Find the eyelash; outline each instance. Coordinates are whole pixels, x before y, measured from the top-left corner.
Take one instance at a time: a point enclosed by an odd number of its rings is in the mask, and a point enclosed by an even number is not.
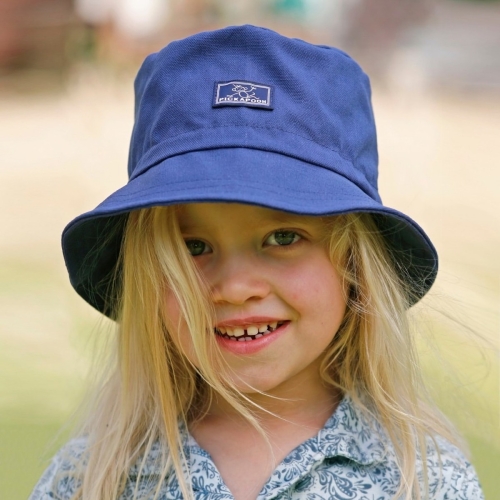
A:
[[[187,239],[189,240],[185,240],[185,243],[189,253],[194,257],[196,257],[204,254],[209,253],[204,250],[209,249],[210,249],[209,245],[203,241],[202,240],[194,239]],[[203,246],[202,251],[199,253],[193,253],[193,252],[190,247],[190,244],[199,244],[200,242]]]
[[[276,247],[288,247],[293,245],[297,243],[303,239],[302,235],[297,232],[292,230],[282,229],[277,230],[273,231],[265,237],[264,242],[265,246]],[[210,252],[204,250],[210,250],[210,246],[202,240],[194,239],[186,239],[185,243],[189,253],[194,257],[196,257]],[[283,244],[279,244],[276,239],[276,234],[287,235],[293,235],[293,239],[289,243]],[[199,244],[203,245],[200,252],[196,253],[199,249]],[[273,237],[275,243],[267,243]],[[195,248],[195,245],[198,245],[198,249]]]
[[[285,246],[287,247],[292,245],[296,243],[302,239],[301,235],[295,231],[291,230],[280,229],[274,231],[267,236],[264,242],[266,243],[267,242],[273,237],[276,244],[270,244],[268,243],[268,246],[281,246],[281,247]],[[286,235],[293,235],[293,240],[290,242],[286,244],[281,244],[277,243],[276,236],[277,234]]]

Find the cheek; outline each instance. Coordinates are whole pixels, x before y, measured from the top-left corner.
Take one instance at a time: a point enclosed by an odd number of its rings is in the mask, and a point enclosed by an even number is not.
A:
[[[346,291],[342,280],[339,274],[335,268],[332,265],[329,270],[325,270],[325,273],[322,275],[321,280],[322,288],[327,291],[326,295],[330,304],[334,305],[334,309],[344,312],[347,306],[346,299]]]
[[[188,331],[187,326],[181,315],[181,310],[178,302],[173,293],[167,293],[164,302],[164,321],[173,342],[179,351],[185,355],[188,359],[193,360],[193,348],[190,335]]]
[[[318,306],[323,317],[330,325],[335,326],[335,332],[340,325],[344,317],[346,309],[346,300],[341,280],[335,270],[330,269],[329,275],[327,269],[323,275],[317,277],[314,293],[310,293],[316,298]]]
[[[300,314],[312,321],[323,324],[328,330],[333,327],[336,332],[344,317],[346,309],[346,297],[341,279],[337,271],[330,261],[323,259],[312,265],[293,270],[288,274],[285,288],[289,291],[288,296],[290,301]]]
[[[166,296],[164,300],[164,321],[172,335],[177,331],[178,331],[181,325],[180,324],[181,316],[179,304],[173,293],[167,292]]]
[[[315,300],[323,298],[331,303],[342,304],[345,308],[345,294],[343,288],[342,281],[335,267],[329,261],[323,262],[319,265],[304,266],[291,270],[287,273],[285,286],[290,290],[290,296],[306,302],[314,302]],[[325,302],[321,299],[320,302]]]

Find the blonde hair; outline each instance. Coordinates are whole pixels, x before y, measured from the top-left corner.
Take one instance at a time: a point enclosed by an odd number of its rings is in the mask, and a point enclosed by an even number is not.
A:
[[[192,498],[190,483],[183,475],[183,453],[179,422],[186,426],[204,416],[215,393],[224,398],[265,436],[246,398],[219,375],[225,368],[213,335],[204,335],[199,332],[213,331],[214,317],[208,290],[187,251],[178,227],[175,207],[155,207],[129,213],[115,282],[119,289],[116,364],[94,399],[89,416],[80,433],[89,439],[85,459],[80,461],[81,486],[74,498],[85,500],[113,500],[121,494],[131,465],[140,462],[137,486],[147,457],[156,441],[165,443],[158,458],[158,470],[163,471],[147,493],[156,498],[166,477],[175,473],[184,498]],[[427,497],[426,462],[426,439],[438,434],[457,444],[457,439],[451,427],[435,408],[426,402],[413,340],[406,313],[412,292],[394,270],[394,264],[371,214],[348,214],[324,218],[330,229],[328,244],[332,263],[341,263],[339,271],[346,286],[347,313],[323,360],[320,373],[327,384],[351,396],[363,411],[375,417],[385,429],[395,450],[401,474],[401,482],[395,498],[403,494],[409,499]],[[163,303],[167,291],[175,295],[190,334],[199,365],[196,369],[175,345],[167,329]],[[416,468],[419,453],[424,469],[424,485],[419,485]]]

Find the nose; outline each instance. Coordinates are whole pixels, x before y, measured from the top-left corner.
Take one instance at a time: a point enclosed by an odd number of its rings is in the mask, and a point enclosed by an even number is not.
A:
[[[237,305],[241,305],[250,300],[257,300],[262,299],[269,294],[271,287],[263,267],[258,260],[242,254],[234,254],[220,259],[210,278],[210,283],[214,301],[216,303],[224,303]]]

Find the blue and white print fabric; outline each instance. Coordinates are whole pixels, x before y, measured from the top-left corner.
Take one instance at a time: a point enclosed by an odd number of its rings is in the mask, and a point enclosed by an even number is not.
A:
[[[394,452],[377,421],[368,419],[355,405],[350,397],[346,396],[318,434],[295,448],[277,467],[259,493],[257,500],[386,500],[393,499],[400,479],[394,456]],[[437,438],[438,450],[429,439],[428,451],[429,498],[433,500],[485,500],[474,469],[459,450],[442,438]],[[75,466],[84,457],[86,444],[85,437],[71,441],[57,454],[33,491],[30,500],[69,500],[80,484],[74,474]],[[209,454],[199,446],[188,432],[182,428],[184,439],[184,449],[189,467],[195,500],[232,500],[233,496],[225,484]],[[118,500],[131,500],[137,491],[139,499],[151,498],[160,475],[158,464],[161,448],[158,442],[146,458],[139,485],[136,484],[140,461],[130,469],[125,488]],[[176,477],[173,473],[163,481],[158,500],[182,500],[182,496]]]

